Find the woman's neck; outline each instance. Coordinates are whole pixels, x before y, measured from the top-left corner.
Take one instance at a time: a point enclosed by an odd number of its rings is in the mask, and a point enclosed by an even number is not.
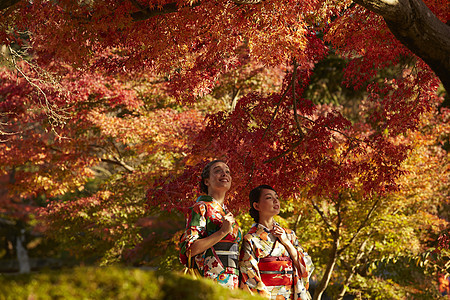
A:
[[[273,216],[271,216],[265,217],[260,215],[259,220],[259,224],[263,225],[264,226],[270,230],[272,229],[274,221]]]
[[[208,192],[208,195],[212,197],[218,202],[222,205],[225,201],[225,198],[226,192],[216,191],[211,191],[213,192]]]

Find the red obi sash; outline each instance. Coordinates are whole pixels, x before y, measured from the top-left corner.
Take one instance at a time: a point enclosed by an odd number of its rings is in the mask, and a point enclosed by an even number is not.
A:
[[[278,257],[268,256],[268,257],[260,259],[258,265],[260,272],[262,282],[267,286],[289,286],[293,284],[293,266],[292,261],[290,257]]]

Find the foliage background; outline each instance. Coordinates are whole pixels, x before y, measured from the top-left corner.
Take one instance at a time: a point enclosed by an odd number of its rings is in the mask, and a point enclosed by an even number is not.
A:
[[[245,232],[252,223],[246,214],[248,190],[260,183],[273,184],[283,200],[284,207],[279,222],[295,230],[301,242],[314,259],[316,267],[315,281],[337,299],[346,293],[367,298],[439,298],[438,283],[449,274],[448,230],[449,186],[448,150],[449,126],[448,96],[429,67],[392,36],[381,17],[349,1],[303,1],[294,5],[289,1],[267,1],[255,6],[211,1],[156,18],[132,22],[133,1],[94,1],[85,3],[33,1],[32,5],[22,3],[0,15],[3,45],[0,78],[0,181],[1,258],[5,263],[15,260],[18,237],[22,237],[31,258],[57,258],[55,266],[84,264],[105,265],[120,263],[130,266],[158,268],[163,274],[182,269],[177,259],[177,242],[184,225],[184,214],[198,194],[198,174],[207,160],[218,157],[227,159],[233,172],[233,189],[229,194],[229,203]],[[441,20],[446,21],[446,11],[436,1],[425,1]],[[160,2],[136,1],[140,5],[164,5]]]

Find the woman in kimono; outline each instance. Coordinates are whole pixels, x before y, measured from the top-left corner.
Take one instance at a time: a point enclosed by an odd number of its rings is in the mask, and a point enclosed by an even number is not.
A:
[[[308,289],[309,278],[314,269],[313,265],[309,256],[301,247],[294,231],[283,228],[272,218],[280,212],[280,203],[277,193],[271,186],[261,185],[251,191],[249,196],[250,200],[250,214],[256,222],[244,237],[240,253],[239,265],[242,276],[241,281],[241,287],[271,299],[311,299]]]
[[[201,175],[200,189],[206,194],[199,197],[194,205],[190,208],[190,212],[187,218],[186,229],[180,240],[180,259],[182,263],[186,265],[188,257],[191,256],[195,262],[195,266],[203,277],[212,279],[224,286],[231,288],[237,288],[239,285],[239,273],[238,266],[239,248],[238,244],[242,238],[242,233],[231,212],[228,211],[225,205],[226,198],[226,194],[230,188],[232,179],[230,174],[230,170],[226,163],[220,160],[214,160],[206,165]]]

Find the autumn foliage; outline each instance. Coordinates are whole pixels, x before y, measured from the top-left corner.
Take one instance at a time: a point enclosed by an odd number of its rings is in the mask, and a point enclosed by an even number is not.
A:
[[[350,1],[263,1],[257,4],[241,4],[231,1],[151,1],[147,0],[55,1],[20,1],[0,13],[0,42],[3,46],[0,77],[0,175],[6,187],[0,193],[0,215],[11,220],[27,219],[32,211],[40,215],[42,229],[81,256],[98,255],[104,262],[120,260],[124,254],[146,246],[145,220],[162,209],[171,212],[184,211],[199,194],[198,185],[200,171],[208,160],[220,157],[228,162],[234,178],[227,205],[235,212],[246,213],[248,191],[258,184],[271,184],[292,207],[291,213],[301,214],[318,235],[303,235],[313,247],[320,240],[327,240],[323,250],[336,254],[330,261],[316,253],[319,267],[331,266],[322,280],[323,290],[328,285],[334,265],[332,260],[344,257],[349,261],[384,240],[378,226],[384,224],[393,230],[400,220],[383,217],[395,211],[405,218],[404,228],[417,227],[417,234],[398,241],[398,249],[386,242],[374,256],[359,257],[367,263],[381,266],[390,253],[399,249],[411,257],[432,247],[449,222],[441,207],[448,207],[448,176],[448,109],[442,105],[444,96],[439,79],[426,64],[391,34],[382,17]],[[351,101],[343,94],[332,101],[326,95],[336,79],[319,72],[319,64],[327,65],[331,56],[344,62],[338,85],[355,93]],[[424,1],[443,23],[448,16],[448,7],[441,1]],[[360,284],[358,270],[351,269],[334,278]],[[411,253],[405,246],[411,240],[418,245]],[[409,221],[420,215],[422,224],[413,224]],[[444,272],[435,258],[436,271]],[[432,184],[433,178],[440,178],[440,184]]]

